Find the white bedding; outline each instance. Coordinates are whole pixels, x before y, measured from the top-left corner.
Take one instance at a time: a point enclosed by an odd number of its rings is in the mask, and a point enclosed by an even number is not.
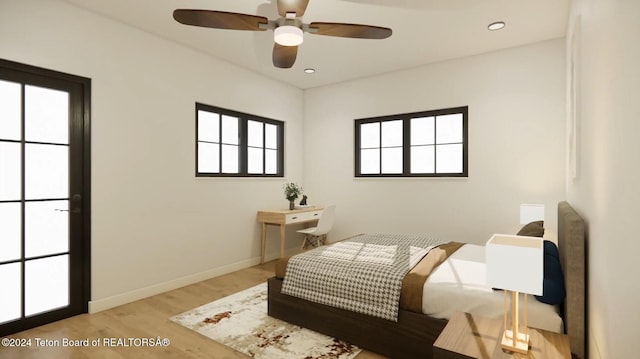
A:
[[[422,308],[424,313],[434,317],[449,319],[455,311],[459,311],[482,315],[486,317],[502,319],[503,309],[503,291],[493,291],[486,283],[485,246],[465,244],[434,270],[429,276],[423,288],[423,301]],[[542,303],[529,294],[528,301],[528,315],[529,327],[538,328],[555,332],[563,332],[563,327],[562,319],[559,314],[559,307]]]

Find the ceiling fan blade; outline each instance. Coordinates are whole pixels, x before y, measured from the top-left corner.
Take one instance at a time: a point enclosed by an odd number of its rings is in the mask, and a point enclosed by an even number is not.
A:
[[[287,12],[295,12],[297,17],[301,17],[306,10],[309,0],[278,0],[277,2],[278,12],[280,16],[284,17]]]
[[[183,24],[204,27],[223,29],[259,31],[263,31],[267,28],[260,28],[259,24],[268,24],[268,19],[265,17],[245,14],[207,10],[200,10],[178,9],[173,12],[173,16],[175,20]]]
[[[389,28],[375,26],[354,24],[341,23],[313,22],[307,26],[311,29],[318,30],[310,33],[320,35],[355,38],[374,39],[384,39],[390,37],[393,31]]]
[[[274,43],[273,53],[272,57],[274,66],[281,68],[291,68],[295,62],[297,56],[297,52],[298,46],[284,46]]]

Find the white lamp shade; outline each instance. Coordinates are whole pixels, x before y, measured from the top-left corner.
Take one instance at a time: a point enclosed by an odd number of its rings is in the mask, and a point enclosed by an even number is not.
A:
[[[543,284],[543,245],[542,238],[512,235],[494,234],[486,244],[486,259],[487,283],[490,287],[542,296]]]
[[[277,27],[274,31],[274,41],[280,45],[285,46],[296,46],[300,45],[303,41],[303,31],[299,28],[295,26],[287,25]]]
[[[544,220],[544,216],[545,212],[544,204],[520,204],[520,224],[527,224],[534,221],[539,221]]]

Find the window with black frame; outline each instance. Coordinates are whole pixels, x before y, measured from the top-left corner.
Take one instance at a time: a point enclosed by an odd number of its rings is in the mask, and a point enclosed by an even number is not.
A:
[[[284,177],[284,122],[198,103],[196,103],[196,133],[197,142],[196,155],[196,177]]]
[[[468,177],[468,107],[453,108],[388,116],[355,120],[355,177]]]

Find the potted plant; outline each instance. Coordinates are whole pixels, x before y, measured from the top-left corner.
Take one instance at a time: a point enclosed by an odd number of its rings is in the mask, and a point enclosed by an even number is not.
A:
[[[292,182],[288,182],[283,185],[285,197],[289,202],[289,209],[292,210],[296,207],[294,201],[301,195],[302,191],[302,187]]]

